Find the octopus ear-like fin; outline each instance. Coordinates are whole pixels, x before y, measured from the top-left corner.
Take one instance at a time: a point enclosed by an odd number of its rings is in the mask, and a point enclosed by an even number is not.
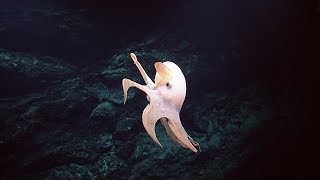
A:
[[[156,122],[161,118],[159,111],[159,109],[158,109],[150,103],[151,104],[148,104],[144,110],[142,115],[142,119],[144,127],[149,135],[153,140],[155,142],[160,146],[162,147],[162,146],[158,140],[156,136],[155,129]]]
[[[163,79],[167,81],[171,80],[173,76],[171,70],[167,67],[161,62],[156,62],[154,65],[157,72]]]
[[[152,90],[146,86],[141,85],[129,79],[126,79],[126,78],[122,80],[122,83],[124,95],[124,104],[126,103],[127,97],[127,92],[130,87],[135,87],[143,91],[148,95],[152,92],[149,92]]]
[[[147,74],[144,69],[141,65],[137,59],[136,55],[134,53],[130,53],[130,55],[135,64],[140,72],[144,80],[148,87],[152,89],[155,85],[154,83]]]

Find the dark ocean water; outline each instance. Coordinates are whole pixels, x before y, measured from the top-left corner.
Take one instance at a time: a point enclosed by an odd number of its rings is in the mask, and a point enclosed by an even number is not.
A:
[[[33,0],[24,2],[4,0],[0,2],[0,173],[1,179],[179,179],[313,179],[316,174],[314,146],[316,141],[313,128],[318,83],[315,63],[319,31],[319,4],[310,2],[278,0],[239,1],[235,0],[215,1],[135,1],[71,0],[63,1],[47,0],[41,1]],[[123,105],[122,79],[127,78],[143,84],[139,72],[130,59],[132,51],[153,80],[155,71],[153,64],[157,61],[173,61],[180,67],[186,78],[187,86],[187,95],[180,113],[182,124],[189,135],[200,144],[201,152],[194,153],[174,143],[167,134],[163,126],[158,123],[156,127],[157,136],[163,148],[154,143],[145,130],[141,121],[141,114],[148,102],[140,91],[130,89],[127,103]]]

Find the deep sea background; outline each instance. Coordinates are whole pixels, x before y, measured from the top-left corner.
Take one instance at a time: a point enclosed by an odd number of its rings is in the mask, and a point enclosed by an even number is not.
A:
[[[210,179],[315,179],[319,178],[317,154],[317,105],[319,78],[315,75],[319,68],[315,62],[319,53],[319,1],[275,0],[208,0],[198,1],[168,0],[158,1],[136,0],[129,1],[123,0],[31,0],[27,1],[0,0],[0,179]],[[144,94],[135,89],[130,89],[128,102],[123,106],[122,78],[128,78],[143,84],[139,71],[130,58],[130,52],[134,52],[150,77],[154,77],[155,70],[153,64],[157,61],[172,61],[179,65],[187,79],[187,96],[180,114],[183,125],[190,136],[200,144],[201,151],[196,154],[173,143],[162,125],[158,123],[156,128],[157,136],[164,148],[157,146],[147,134],[141,122],[141,114],[148,102]]]

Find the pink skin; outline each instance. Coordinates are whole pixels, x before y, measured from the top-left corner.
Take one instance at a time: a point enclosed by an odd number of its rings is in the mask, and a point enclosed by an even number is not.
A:
[[[171,138],[177,143],[186,148],[188,148],[194,152],[198,152],[195,146],[199,146],[199,144],[192,140],[183,127],[181,123],[179,114],[182,106],[185,99],[186,93],[186,81],[184,76],[182,72],[178,66],[174,63],[168,61],[163,63],[159,62],[155,63],[155,67],[157,71],[155,78],[155,84],[148,76],[134,54],[130,53],[131,57],[134,62],[139,70],[143,78],[147,85],[142,85],[128,79],[123,79],[122,82],[124,93],[124,104],[127,99],[127,92],[130,87],[135,87],[145,92],[150,103],[146,107],[143,112],[142,117],[142,121],[145,128],[147,132],[150,136],[156,143],[162,147],[156,136],[155,131],[155,124],[160,118],[161,120]]]

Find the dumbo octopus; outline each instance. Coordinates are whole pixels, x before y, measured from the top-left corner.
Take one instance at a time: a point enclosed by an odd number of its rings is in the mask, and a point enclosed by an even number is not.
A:
[[[146,84],[145,86],[128,79],[124,78],[122,82],[124,94],[124,104],[126,103],[127,97],[127,92],[130,87],[135,87],[141,90],[147,94],[147,99],[150,103],[145,108],[142,115],[142,120],[144,127],[149,135],[156,143],[162,147],[156,136],[155,129],[156,122],[160,120],[170,137],[178,144],[179,144],[185,148],[188,148],[194,152],[198,151],[196,147],[200,145],[188,135],[181,123],[179,114],[186,95],[186,81],[184,75],[179,67],[174,63],[169,61],[163,62],[157,62],[154,64],[156,71],[154,82],[152,81],[138,61],[136,55],[131,52],[130,56],[139,70]]]

